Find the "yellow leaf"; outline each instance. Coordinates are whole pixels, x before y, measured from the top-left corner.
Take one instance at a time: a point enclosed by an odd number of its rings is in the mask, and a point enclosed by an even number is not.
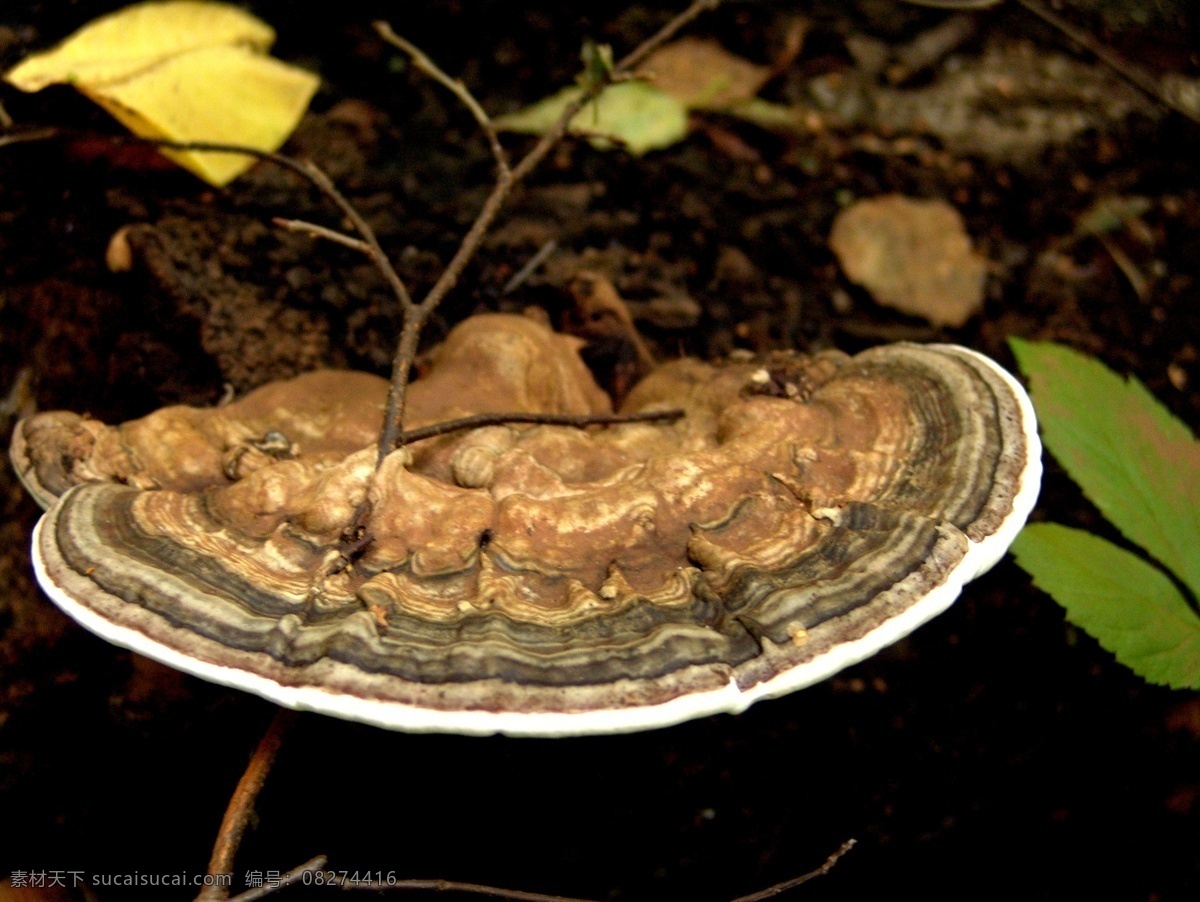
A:
[[[212,142],[244,145],[263,150],[275,150],[296,126],[318,84],[315,76],[274,59],[258,55],[245,47],[206,47],[171,58],[154,68],[153,73],[98,87],[76,86],[133,132],[144,137],[158,137],[181,142]],[[241,154],[166,150],[162,152],[209,183],[220,186],[228,183],[252,164],[254,159]]]
[[[34,92],[53,84],[66,83],[83,83],[94,86],[116,80],[123,80],[175,55],[208,46],[247,45],[264,53],[274,41],[275,35],[271,27],[237,7],[220,3],[177,0],[177,2],[143,3],[104,16],[86,25],[51,50],[28,58],[7,73],[6,80],[23,91]]]
[[[275,37],[272,28],[239,8],[220,3],[176,0],[131,6],[88,24],[51,51],[30,57],[6,74],[5,79],[24,91],[36,91],[52,84],[71,83],[139,136],[181,142],[208,142],[238,144],[265,151],[277,150],[298,123],[319,83],[317,76],[264,55]],[[227,183],[255,162],[251,156],[215,152],[164,151],[170,158],[217,187]]]

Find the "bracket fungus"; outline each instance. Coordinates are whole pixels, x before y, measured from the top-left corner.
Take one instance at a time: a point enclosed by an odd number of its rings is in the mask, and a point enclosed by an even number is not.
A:
[[[37,577],[48,595],[71,616],[106,639],[204,678],[260,694],[280,704],[408,731],[570,735],[638,730],[728,711],[814,683],[892,643],[947,607],[968,581],[995,564],[1022,525],[1037,495],[1041,465],[1033,412],[1022,387],[993,361],[959,346],[898,344],[849,355],[784,353],[716,365],[687,358],[660,366],[631,390],[622,412],[682,408],[686,415],[670,424],[629,423],[584,429],[553,425],[496,425],[429,438],[395,450],[376,471],[376,440],[388,385],[374,376],[325,370],[267,386],[214,410],[171,407],[115,428],[68,412],[43,413],[20,423],[11,457],[23,481],[48,510],[33,536]],[[409,392],[407,422],[415,427],[480,412],[604,413],[611,404],[577,356],[578,343],[530,318],[491,314],[471,318],[453,330]]]

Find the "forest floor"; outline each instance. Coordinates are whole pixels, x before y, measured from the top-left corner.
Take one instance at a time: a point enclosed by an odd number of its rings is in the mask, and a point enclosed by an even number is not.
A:
[[[687,140],[641,157],[568,140],[517,193],[425,336],[430,344],[470,312],[543,306],[557,323],[570,319],[569,277],[583,266],[604,272],[631,303],[656,354],[719,357],[736,348],[857,349],[901,339],[961,342],[1013,367],[1007,336],[1062,341],[1140,379],[1195,431],[1200,420],[1200,124],[1161,107],[1014,3],[947,29],[949,13],[876,0],[854,3],[729,3],[691,29],[760,64],[785,59],[790,34],[804,33],[803,47],[763,91],[773,102],[810,105],[817,116],[808,132],[779,133],[724,116],[695,113]],[[942,615],[895,646],[819,685],[747,711],[629,736],[547,740],[397,734],[313,715],[302,718],[284,746],[238,859],[238,871],[284,871],[321,852],[337,870],[452,879],[593,899],[725,901],[808,871],[851,836],[859,843],[832,872],[785,898],[866,898],[905,889],[928,898],[1195,899],[1200,892],[1200,697],[1144,684],[1082,633],[1007,558]],[[322,365],[386,372],[400,321],[381,277],[353,251],[273,228],[273,215],[336,223],[323,198],[292,175],[264,164],[218,191],[140,149],[110,141],[119,128],[67,87],[27,96],[2,87],[0,101],[19,124],[70,127],[69,137],[0,147],[0,397],[0,434],[31,409],[76,409],[115,423],[172,403],[214,404],[225,394]],[[62,616],[36,589],[27,548],[39,511],[7,469],[0,469],[0,804],[6,826],[0,870],[201,874],[226,800],[273,711],[263,700],[174,673],[98,640]],[[248,3],[281,33],[276,54],[321,72],[324,86],[285,152],[318,161],[366,216],[417,296],[434,281],[492,184],[491,159],[465,111],[373,35],[370,18],[384,16],[499,113],[533,102],[574,78],[584,37],[630,48],[674,11],[664,4],[505,3],[346,4],[298,19],[288,3]],[[989,268],[983,309],[959,328],[937,327],[880,306],[844,277],[828,244],[834,216],[854,200],[890,193],[944,200],[957,208]],[[1164,2],[1142,23],[1107,17],[1095,3],[1070,8],[1075,22],[1155,72],[1197,76],[1200,31]],[[117,3],[93,1],[0,10],[0,67],[7,67]],[[1102,519],[1051,459],[1036,517],[1104,531]],[[104,262],[111,236],[128,225],[138,265],[114,274]],[[1012,66],[990,95],[974,96],[953,76]],[[923,35],[954,33],[951,46],[899,71]],[[507,295],[503,285],[550,240],[557,247],[541,269]],[[914,101],[931,121],[883,122],[884,102]],[[1116,223],[1093,229],[1100,201],[1121,212]],[[94,889],[93,899],[141,898],[136,892]],[[299,887],[279,898],[328,898]]]

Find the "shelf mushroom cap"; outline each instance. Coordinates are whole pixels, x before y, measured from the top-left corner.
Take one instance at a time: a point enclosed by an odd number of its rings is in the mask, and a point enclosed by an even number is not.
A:
[[[104,638],[197,676],[257,693],[280,704],[407,731],[556,736],[633,731],[726,712],[812,684],[894,642],[953,603],[964,584],[996,563],[1021,528],[1037,496],[1041,465],[1033,410],[1019,383],[992,361],[963,347],[900,344],[855,355],[776,353],[758,360],[711,365],[687,359],[661,366],[632,390],[622,412],[681,407],[686,415],[671,425],[630,423],[587,430],[550,425],[492,426],[426,440],[391,453],[376,471],[374,444],[386,391],[384,380],[360,374],[322,371],[265,387],[215,409],[169,408],[115,428],[64,412],[38,415],[20,423],[11,450],[24,484],[50,505],[34,535],[34,564],[43,589],[70,616]],[[451,333],[409,395],[412,427],[478,412],[595,413],[609,405],[578,358],[577,343],[528,318],[492,314],[470,318]],[[365,521],[364,537],[346,532]]]

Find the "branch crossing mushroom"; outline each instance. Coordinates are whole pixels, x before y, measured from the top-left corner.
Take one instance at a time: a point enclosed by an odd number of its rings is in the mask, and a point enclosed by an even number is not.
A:
[[[898,344],[849,355],[777,353],[753,361],[710,364],[687,358],[660,366],[631,390],[622,413],[681,407],[686,415],[671,424],[628,423],[583,429],[554,425],[498,425],[438,436],[397,449],[376,469],[376,441],[388,385],[372,375],[324,370],[265,386],[222,408],[171,407],[117,427],[65,412],[39,414],[18,424],[10,453],[22,481],[47,510],[35,531],[33,551],[39,583],[64,612],[108,640],[205,679],[251,691],[281,704],[401,730],[553,736],[633,731],[729,711],[812,684],[896,641],[950,605],[966,583],[996,563],[1024,523],[1039,490],[1040,450],[1032,408],[1020,384],[990,359],[957,346]],[[413,427],[485,412],[605,413],[611,405],[577,355],[579,342],[526,317],[489,314],[470,318],[452,331],[408,396],[408,421]]]

